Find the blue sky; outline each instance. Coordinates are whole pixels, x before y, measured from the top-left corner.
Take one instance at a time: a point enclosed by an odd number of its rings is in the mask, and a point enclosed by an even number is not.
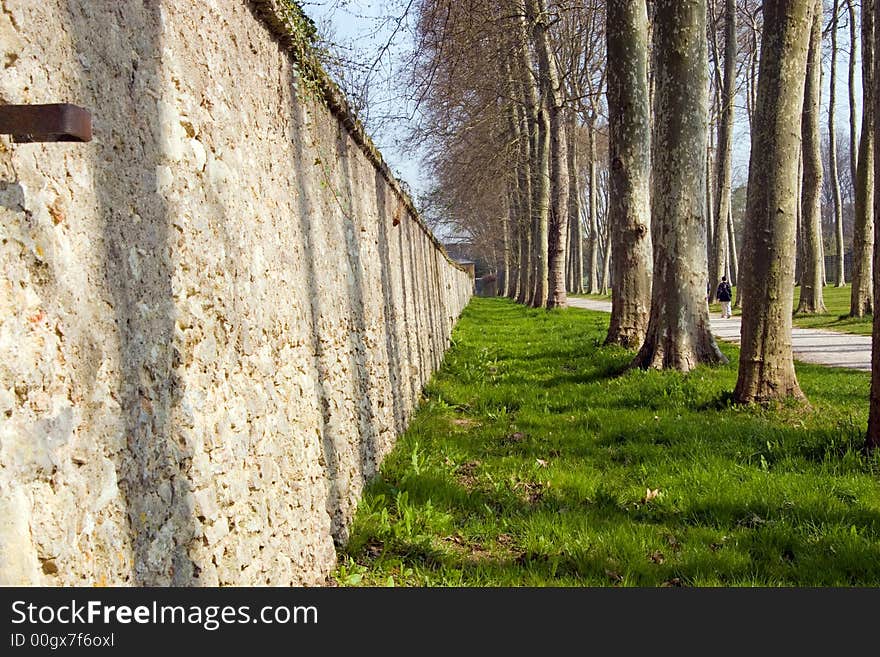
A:
[[[350,40],[372,60],[392,34],[393,24],[383,23],[383,17],[402,15],[404,7],[411,3],[407,0],[387,0],[383,2],[372,2],[365,0],[315,0],[303,2],[304,9],[316,22],[329,24],[339,41]],[[393,171],[411,186],[417,195],[427,189],[429,182],[421,167],[419,155],[406,147],[400,139],[406,127],[404,122],[371,132],[372,138]],[[837,119],[838,131],[846,135],[848,130],[849,111],[847,90],[849,34],[848,28],[841,27],[838,38],[840,50],[838,57],[837,94]],[[750,140],[745,110],[741,98],[738,102],[734,139],[734,185],[743,184],[747,181]],[[380,107],[379,113],[395,108],[402,102],[393,91],[379,86],[375,98]],[[824,133],[827,122],[828,91],[830,80],[830,63],[826,45],[825,69],[823,76],[823,99],[821,124]],[[405,52],[412,44],[410,33],[405,27],[397,32],[389,51],[392,56]],[[861,104],[860,59],[857,64],[856,93],[857,103]]]
[[[395,0],[383,2],[371,2],[364,0],[308,0],[302,3],[307,14],[320,25],[326,21],[331,27],[336,41],[350,41],[363,50],[371,64],[385,44],[392,40],[388,53],[377,66],[376,79],[381,80],[388,77],[387,69],[393,58],[412,49],[411,33],[404,24],[394,35],[394,25],[389,23],[388,18],[401,16],[410,1],[406,0]],[[419,156],[403,143],[402,138],[407,126],[405,122],[398,122],[383,129],[368,129],[370,136],[388,164],[398,177],[407,182],[416,195],[427,190],[428,181],[422,169]],[[374,90],[377,114],[397,112],[402,102],[388,85],[377,84]]]

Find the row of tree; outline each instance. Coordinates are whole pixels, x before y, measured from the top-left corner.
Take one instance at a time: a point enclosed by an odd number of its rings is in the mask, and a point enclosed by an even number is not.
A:
[[[855,181],[852,314],[863,315],[877,305],[878,281],[874,280],[874,111],[874,2],[833,1],[829,8],[820,0],[580,0],[422,0],[418,8],[418,49],[411,83],[423,102],[424,118],[417,136],[428,150],[437,185],[431,200],[435,209],[497,252],[504,295],[535,307],[565,307],[568,292],[597,291],[612,281],[612,316],[607,342],[638,349],[634,366],[682,369],[725,361],[711,333],[706,298],[724,273],[738,276],[738,302],[744,310],[735,400],[745,403],[804,397],[796,379],[791,350],[792,291],[799,268],[799,312],[823,312],[822,287],[826,278],[821,226],[823,175],[820,114],[823,33],[831,42],[831,76],[837,78],[838,31],[843,19],[850,27],[850,175]],[[741,250],[737,259],[732,216],[732,158],[735,99],[743,96],[751,134],[751,150]],[[843,285],[842,199],[839,189],[833,78],[830,87],[828,169],[833,206],[837,261],[833,277]],[[876,322],[869,445],[880,444],[880,392]],[[856,136],[855,60],[857,9],[861,15],[863,109],[861,134]],[[600,208],[604,209],[609,258],[600,258]],[[600,160],[606,164],[603,199]]]

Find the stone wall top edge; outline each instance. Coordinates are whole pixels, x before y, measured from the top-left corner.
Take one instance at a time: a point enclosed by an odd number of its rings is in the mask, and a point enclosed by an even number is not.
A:
[[[255,13],[297,65],[307,67],[314,75],[319,97],[330,112],[343,126],[371,163],[376,167],[405,206],[410,216],[422,230],[435,247],[453,267],[467,273],[466,269],[450,257],[442,245],[421,217],[410,196],[402,187],[365,130],[362,123],[355,115],[343,92],[324,70],[313,53],[304,52],[297,44],[291,27],[279,0],[246,0],[255,8]],[[305,57],[310,61],[303,62],[298,60]]]

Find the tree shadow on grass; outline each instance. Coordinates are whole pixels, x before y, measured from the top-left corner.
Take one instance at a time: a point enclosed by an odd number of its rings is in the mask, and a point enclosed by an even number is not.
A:
[[[707,501],[684,511],[648,505],[631,506],[602,489],[592,499],[562,491],[531,504],[484,490],[474,491],[434,476],[421,479],[417,486],[404,486],[410,504],[431,504],[440,511],[452,513],[454,527],[464,527],[481,505],[506,516],[502,526],[509,532],[543,523],[556,527],[555,533],[565,533],[564,522],[578,521],[570,528],[571,541],[567,542],[552,536],[536,545],[533,539],[502,534],[483,536],[483,541],[458,537],[452,542],[441,536],[387,536],[373,541],[374,554],[354,549],[351,556],[363,562],[400,561],[406,566],[435,572],[437,578],[457,577],[471,585],[526,585],[534,581],[546,585],[601,585],[673,586],[709,583],[720,586],[735,584],[828,586],[833,585],[876,586],[880,579],[880,514],[867,508],[838,509],[817,501],[801,506],[763,501]],[[640,541],[615,548],[614,540],[621,527],[629,525]]]

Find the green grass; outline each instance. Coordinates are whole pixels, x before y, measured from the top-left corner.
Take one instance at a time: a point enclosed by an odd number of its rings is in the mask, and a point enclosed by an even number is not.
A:
[[[595,300],[610,301],[612,300],[612,296],[609,292],[608,294],[570,294],[569,296],[577,298],[591,299]]]
[[[794,319],[794,325],[804,328],[814,328],[865,335],[872,335],[872,317],[854,318],[849,317],[852,287],[848,285],[844,287],[824,286],[823,291],[823,298],[828,312],[818,315],[796,315]],[[797,287],[794,298],[794,304],[796,308],[800,291]]]
[[[872,335],[872,317],[854,318],[849,317],[850,305],[851,285],[840,288],[826,285],[823,289],[823,297],[828,312],[817,315],[811,315],[799,314],[794,316],[793,322],[794,326],[805,328],[811,328],[864,335]],[[793,307],[796,308],[800,293],[800,287],[794,287]],[[721,304],[716,302],[710,305],[710,311],[721,313]],[[732,312],[736,316],[741,315],[741,309],[735,307]],[[736,299],[736,287],[734,286],[734,299]]]
[[[880,586],[880,490],[877,483],[878,459],[860,454],[867,419],[869,375],[861,372],[798,364],[798,376],[812,406],[786,405],[773,409],[731,406],[728,400],[736,378],[735,365],[698,368],[690,373],[625,370],[633,354],[620,348],[601,346],[610,316],[576,309],[549,312],[527,309],[502,299],[474,299],[464,312],[443,365],[426,388],[420,408],[364,494],[333,579],[342,586]],[[721,348],[735,364],[736,348],[722,343]]]

